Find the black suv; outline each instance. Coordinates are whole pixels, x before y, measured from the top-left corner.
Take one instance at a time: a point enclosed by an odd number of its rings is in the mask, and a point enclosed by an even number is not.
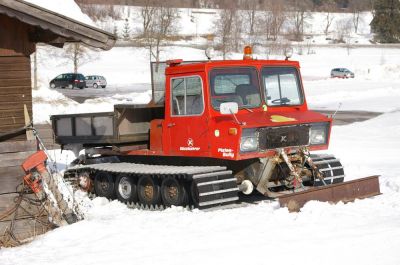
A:
[[[83,89],[86,85],[85,79],[84,75],[77,73],[64,73],[66,74],[61,74],[50,81],[50,87],[52,88],[56,88],[58,87],[63,88],[72,88],[70,89],[76,88]]]

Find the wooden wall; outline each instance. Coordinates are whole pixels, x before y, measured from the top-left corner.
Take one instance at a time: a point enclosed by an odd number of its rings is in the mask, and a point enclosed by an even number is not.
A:
[[[29,41],[29,36],[30,26],[14,19],[6,17],[0,13],[0,23],[1,21],[0,36],[0,134],[9,132],[25,126],[24,105],[26,106],[30,117],[32,118],[32,100],[30,54],[34,51],[35,44]],[[47,217],[40,207],[31,205],[27,200],[22,200],[20,206],[16,212],[8,213],[12,210],[19,195],[16,191],[17,186],[23,182],[24,173],[21,167],[23,161],[36,151],[37,146],[35,141],[28,141],[25,133],[0,139],[0,245],[11,246],[18,243],[15,241],[22,241],[35,235],[41,234],[49,229],[39,221],[47,222]],[[13,239],[7,231],[11,223],[13,223]],[[28,194],[26,198],[35,198],[34,194]]]
[[[30,117],[32,117],[32,103],[31,80],[31,76],[30,57],[16,53],[11,50],[1,49],[0,47],[0,133],[5,133],[22,127],[25,125],[24,112],[24,104],[27,107]],[[9,139],[7,141],[26,140],[25,134]]]

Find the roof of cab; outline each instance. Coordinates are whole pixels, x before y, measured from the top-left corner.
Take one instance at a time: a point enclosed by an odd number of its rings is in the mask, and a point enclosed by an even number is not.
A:
[[[271,66],[289,66],[293,67],[300,68],[300,65],[298,61],[284,60],[259,60],[249,59],[247,60],[226,60],[214,61],[194,62],[192,63],[188,62],[183,64],[179,64],[172,66],[167,67],[165,71],[166,75],[179,74],[191,73],[196,72],[204,72],[211,68],[230,67],[244,67],[248,66],[252,67]]]

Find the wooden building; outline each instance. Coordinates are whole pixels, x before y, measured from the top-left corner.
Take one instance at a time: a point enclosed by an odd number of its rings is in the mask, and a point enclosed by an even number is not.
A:
[[[36,43],[45,43],[61,48],[67,42],[80,42],[89,46],[106,50],[111,49],[115,43],[116,39],[114,35],[35,5],[19,0],[0,0],[0,247],[6,241],[20,241],[24,239],[43,232],[49,228],[44,225],[47,218],[44,212],[40,212],[40,207],[33,207],[27,204],[26,200],[18,201],[18,194],[15,189],[22,181],[24,174],[20,165],[26,158],[36,150],[37,146],[30,133],[19,129],[23,128],[32,116],[31,64],[30,55],[35,52]],[[17,201],[22,209],[15,213],[9,214]],[[13,231],[9,231],[11,223]]]

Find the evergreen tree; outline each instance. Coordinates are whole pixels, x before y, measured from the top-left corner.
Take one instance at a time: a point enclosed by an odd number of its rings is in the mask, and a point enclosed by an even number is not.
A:
[[[118,40],[119,38],[119,34],[117,25],[114,24],[113,34],[115,35]]]
[[[372,31],[376,34],[376,39],[383,43],[393,43],[400,42],[400,0],[376,0],[374,3],[374,15],[373,19],[371,23],[371,27]]]
[[[129,40],[130,38],[130,30],[129,23],[128,19],[125,19],[125,21],[123,29],[122,36],[124,40]]]

